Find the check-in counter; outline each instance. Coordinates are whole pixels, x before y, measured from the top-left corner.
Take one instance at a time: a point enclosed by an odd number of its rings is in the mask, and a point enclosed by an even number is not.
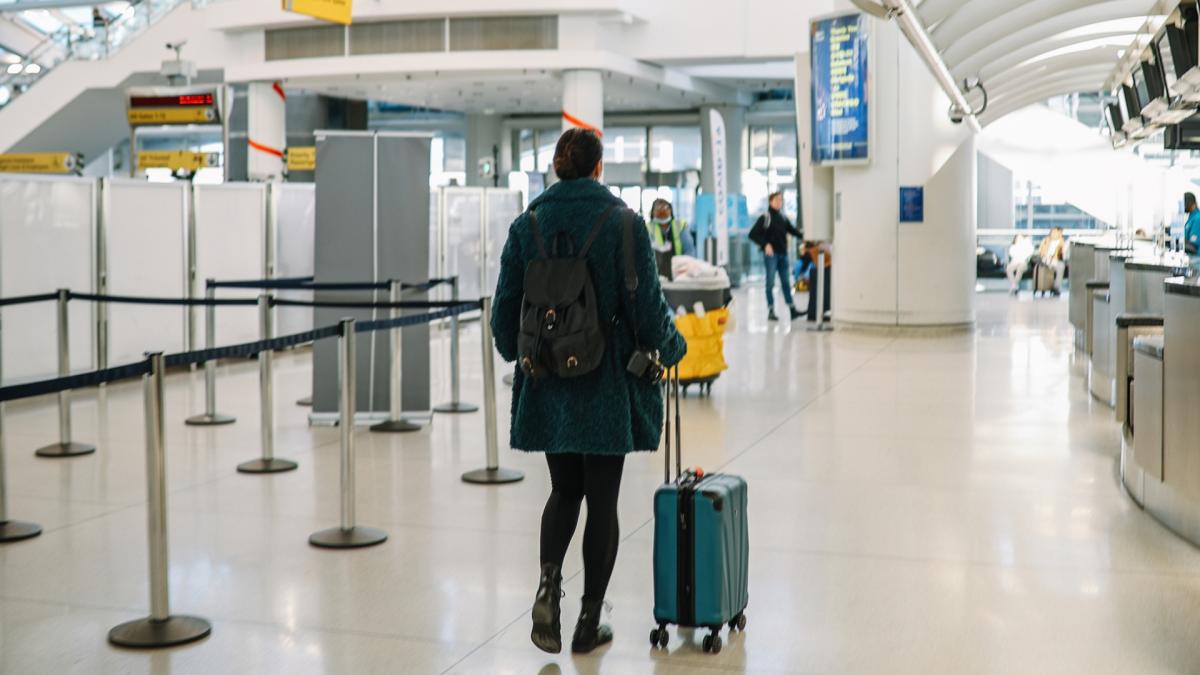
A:
[[[1163,483],[1163,453],[1164,339],[1159,335],[1138,337],[1134,342],[1134,379],[1132,387],[1133,411],[1123,427],[1127,430],[1122,447],[1121,470],[1123,484],[1136,502],[1146,508],[1146,486],[1149,479],[1154,495],[1160,494],[1154,487]]]
[[[1168,278],[1181,275],[1186,271],[1186,263],[1175,256],[1138,255],[1132,256],[1122,254],[1110,256],[1110,277],[1109,281],[1110,311],[1115,322],[1114,369],[1115,389],[1114,410],[1117,421],[1124,422],[1130,401],[1128,387],[1133,378],[1133,340],[1143,334],[1161,334],[1164,300],[1164,281]]]
[[[1132,453],[1123,453],[1123,482],[1145,510],[1170,529],[1194,544],[1200,544],[1200,413],[1200,314],[1200,282],[1171,277],[1164,284],[1164,328],[1161,343],[1161,389],[1156,385],[1154,355],[1158,342],[1151,336],[1136,340],[1133,393],[1134,403],[1130,425],[1132,429]],[[1161,410],[1161,420],[1155,419],[1157,410]]]
[[[1097,292],[1107,293],[1109,286],[1109,281],[1093,280],[1081,285],[1087,291],[1089,299],[1086,306],[1084,330],[1085,336],[1083,354],[1090,362],[1093,351],[1096,326],[1095,313]],[[1102,308],[1107,310],[1107,299]]]
[[[1071,239],[1069,246],[1070,282],[1068,295],[1069,309],[1069,320],[1075,330],[1075,342],[1076,350],[1081,352],[1085,350],[1088,309],[1091,301],[1091,294],[1085,287],[1086,282],[1093,278],[1094,256],[1095,243],[1091,240]]]

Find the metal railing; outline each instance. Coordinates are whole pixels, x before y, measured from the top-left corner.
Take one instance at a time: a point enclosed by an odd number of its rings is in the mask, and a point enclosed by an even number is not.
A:
[[[131,6],[103,27],[79,24],[66,25],[49,34],[17,62],[0,66],[0,110],[55,68],[67,60],[100,60],[111,56],[180,5],[189,1],[195,8],[208,4],[208,0],[144,0]]]

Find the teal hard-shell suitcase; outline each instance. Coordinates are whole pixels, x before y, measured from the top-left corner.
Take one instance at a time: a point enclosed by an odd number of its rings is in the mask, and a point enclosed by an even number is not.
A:
[[[650,634],[652,645],[665,647],[669,640],[667,625],[708,628],[711,633],[704,638],[703,648],[715,654],[721,650],[720,630],[726,625],[738,630],[744,629],[748,590],[747,484],[741,477],[729,474],[704,475],[695,471],[682,471],[679,456],[679,419],[678,380],[675,376],[668,385],[666,442],[667,454],[666,482],[656,490],[654,501],[655,525],[654,548],[655,619],[658,625]],[[672,398],[675,402],[676,479],[670,481],[670,407]]]

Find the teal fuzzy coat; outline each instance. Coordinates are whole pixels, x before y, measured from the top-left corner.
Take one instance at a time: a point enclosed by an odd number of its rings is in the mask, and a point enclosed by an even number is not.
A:
[[[618,323],[609,339],[602,362],[595,371],[576,378],[563,379],[548,377],[533,382],[518,368],[513,382],[511,448],[527,451],[616,455],[658,449],[663,421],[662,388],[635,379],[624,370],[636,344],[624,309],[629,297],[624,285],[622,220],[626,211],[615,209],[587,255],[602,322],[617,316]],[[578,251],[605,208],[624,204],[601,183],[587,178],[555,183],[530,204],[547,244],[562,230],[569,233]],[[655,259],[643,219],[637,216],[634,225],[635,259],[639,281],[634,309],[640,341],[645,348],[658,349],[665,365],[679,363],[686,351],[686,343],[676,329],[660,287]],[[538,255],[526,214],[520,215],[511,226],[502,256],[499,279],[493,302],[492,328],[497,349],[506,362],[516,361],[525,268]]]

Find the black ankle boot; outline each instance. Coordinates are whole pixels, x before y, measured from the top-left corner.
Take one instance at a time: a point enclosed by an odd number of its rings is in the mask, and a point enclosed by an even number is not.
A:
[[[572,652],[577,653],[587,653],[602,645],[609,643],[613,640],[613,633],[610,626],[600,624],[601,613],[603,606],[603,600],[590,601],[583,599],[581,611],[572,642]]]
[[[550,563],[542,565],[540,582],[532,610],[533,625],[531,639],[538,648],[549,653],[560,653],[562,647],[560,618],[561,574],[560,566]]]

